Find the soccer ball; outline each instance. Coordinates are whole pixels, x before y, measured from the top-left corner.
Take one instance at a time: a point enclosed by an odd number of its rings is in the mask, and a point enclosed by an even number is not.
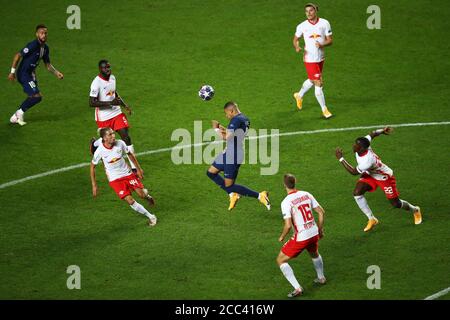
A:
[[[212,99],[214,95],[215,92],[212,86],[208,85],[203,85],[200,89],[198,93],[199,96],[202,100],[207,101]]]

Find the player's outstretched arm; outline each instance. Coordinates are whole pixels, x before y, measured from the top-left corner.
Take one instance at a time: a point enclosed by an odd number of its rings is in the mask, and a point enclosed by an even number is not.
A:
[[[92,163],[91,162],[90,169],[90,174],[92,186],[92,191],[93,197],[96,197],[98,192],[97,187],[96,177],[95,172],[95,168],[96,166]]]
[[[59,79],[63,79],[64,77],[64,75],[59,71],[50,63],[46,63],[47,70],[53,74]]]
[[[345,160],[343,156],[343,152],[341,148],[337,148],[335,152],[336,158],[342,163],[344,167],[350,174],[354,175],[358,175],[360,173],[354,167]]]
[[[323,234],[324,216],[325,212],[323,208],[319,205],[318,207],[314,208],[314,210],[318,215],[318,221],[319,237],[322,238],[324,234]]]
[[[369,134],[372,139],[379,136],[379,135],[383,134],[388,135],[392,133],[393,132],[393,128],[391,127],[386,127],[382,129],[378,129],[374,131],[373,131]]]
[[[291,218],[286,218],[288,219],[284,219],[284,226],[281,235],[279,237],[278,241],[281,242],[283,241],[286,236],[290,231],[292,226]]]
[[[8,78],[10,81],[14,81],[15,80],[15,76],[16,68],[21,58],[21,54],[20,53],[16,53],[13,59],[11,70],[8,76]]]

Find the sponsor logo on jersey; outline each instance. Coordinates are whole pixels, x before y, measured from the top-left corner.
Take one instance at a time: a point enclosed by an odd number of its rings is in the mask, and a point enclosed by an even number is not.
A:
[[[321,38],[321,35],[314,33],[310,36],[309,37],[309,38],[318,39],[316,38]]]
[[[110,161],[107,163],[112,164],[122,159],[121,158],[121,157],[117,158],[114,158]]]

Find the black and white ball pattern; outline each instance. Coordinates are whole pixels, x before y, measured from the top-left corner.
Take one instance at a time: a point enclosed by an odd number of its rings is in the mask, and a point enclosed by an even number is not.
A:
[[[200,89],[198,93],[200,98],[205,101],[211,100],[213,97],[215,92],[214,91],[213,87],[209,85],[203,85]]]

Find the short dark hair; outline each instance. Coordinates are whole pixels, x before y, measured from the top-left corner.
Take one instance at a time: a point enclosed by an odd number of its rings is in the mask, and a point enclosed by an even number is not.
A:
[[[304,8],[306,9],[308,7],[313,7],[317,13],[319,10],[319,8],[317,4],[311,3],[307,3]]]
[[[102,64],[109,64],[109,61],[105,59],[103,59],[98,62],[98,67],[101,67]]]
[[[363,147],[365,149],[369,148],[370,144],[370,142],[367,138],[363,137],[360,137],[356,139],[356,143]]]
[[[296,177],[293,175],[288,173],[284,175],[284,183],[286,187],[290,189],[294,189],[296,184]]]
[[[228,101],[226,104],[225,102],[224,109],[229,107],[232,106],[236,107],[237,108],[238,106],[236,102],[232,101]]]
[[[47,30],[47,28],[44,24],[40,24],[36,26],[36,32],[40,29],[42,28],[46,28]]]
[[[113,129],[109,127],[104,127],[105,128],[101,128],[99,131],[100,137],[103,139],[105,137],[106,133],[110,131],[111,130]]]

